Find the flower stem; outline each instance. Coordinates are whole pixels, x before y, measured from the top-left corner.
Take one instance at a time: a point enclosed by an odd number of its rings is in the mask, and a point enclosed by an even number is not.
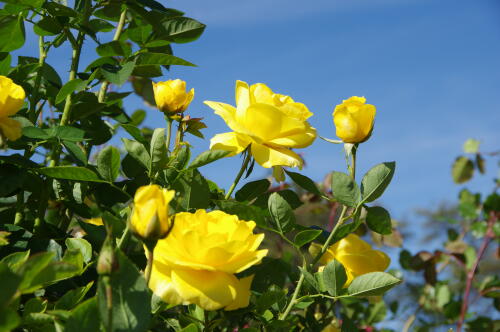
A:
[[[284,312],[280,315],[279,319],[284,321],[290,312],[293,306],[296,302],[296,300],[301,289],[303,283],[305,279],[305,274],[302,272],[297,283],[297,285],[291,299]],[[303,261],[302,269],[304,270],[307,268],[307,264],[305,258]]]
[[[170,151],[171,136],[173,119],[170,116],[166,115],[165,114],[165,118],[167,122],[166,133],[166,143],[167,151]]]
[[[319,253],[314,257],[310,265],[311,269],[320,259],[325,253],[328,249],[336,234],[344,222],[348,220],[350,216],[345,217],[348,207],[344,205],[340,214],[337,222],[335,226],[329,235],[327,239],[323,245]],[[302,270],[295,290],[290,301],[287,306],[284,312],[280,315],[279,320],[285,320],[291,310],[293,306],[296,302],[297,297],[300,292],[302,286],[305,279],[305,272],[308,267],[304,259]],[[356,154],[357,144],[348,152],[346,150],[346,157],[347,167],[349,171],[350,175],[353,179],[355,178]],[[348,156],[351,155],[351,163],[349,164]]]
[[[149,283],[151,276],[152,269],[154,258],[154,249],[152,249],[152,250],[148,248],[148,253],[147,264],[145,272],[145,275],[146,283],[149,287]]]
[[[250,161],[251,157],[251,155],[249,151],[247,151],[247,154],[242,164],[242,166],[234,181],[233,182],[225,196],[226,201],[228,199],[229,199],[234,190],[241,178],[244,172]]]
[[[123,30],[126,18],[127,11],[126,7],[122,12],[117,26],[115,32],[113,39],[113,41],[115,41],[119,39]],[[104,81],[101,86],[99,92],[98,96],[98,100],[101,104],[104,101],[106,92],[109,85],[109,81]]]

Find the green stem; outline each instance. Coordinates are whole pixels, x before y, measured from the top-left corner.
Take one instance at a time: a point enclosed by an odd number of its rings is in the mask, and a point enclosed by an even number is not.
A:
[[[148,247],[148,255],[147,264],[145,272],[145,275],[146,283],[149,287],[149,281],[150,281],[153,264],[154,258],[154,249],[152,250],[151,251]]]
[[[123,30],[123,29],[125,22],[127,13],[127,9],[125,8],[122,12],[117,26],[115,32],[113,39],[113,41],[115,41],[119,39]],[[104,81],[101,86],[98,95],[98,100],[100,104],[104,101],[106,92],[109,85],[109,81]]]
[[[281,320],[285,320],[292,308],[295,303],[302,286],[305,279],[305,274],[302,272],[297,283],[297,285],[291,299],[284,312],[280,315],[279,319]],[[303,265],[302,266],[303,270],[307,269],[307,266],[305,258],[303,261]]]
[[[121,250],[123,250],[123,246],[127,243],[131,233],[130,228],[127,222],[127,225],[118,243],[117,248]]]
[[[321,249],[319,253],[314,257],[312,263],[309,265],[312,267],[319,261],[324,254],[325,254],[339,229],[347,219],[348,220],[351,216],[345,217],[348,208],[347,206],[343,206],[341,213],[339,216],[338,221],[326,240]],[[292,308],[296,301],[298,294],[299,294],[305,278],[304,272],[302,272],[297,283],[297,285],[291,299],[282,315],[278,318],[281,320],[285,320]],[[350,175],[353,180],[355,178],[356,156],[356,152],[357,146],[354,146],[351,151],[351,162],[349,166],[348,157],[346,153],[346,160]],[[304,260],[303,271],[307,271],[307,265]]]
[[[171,137],[172,127],[173,119],[167,115],[165,115],[165,120],[167,121],[166,132],[166,145],[167,151],[170,151]]]
[[[244,172],[250,161],[251,157],[251,155],[249,151],[247,151],[247,154],[242,164],[242,166],[240,170],[232,184],[225,196],[225,198],[226,200],[230,198],[231,195],[241,178]]]

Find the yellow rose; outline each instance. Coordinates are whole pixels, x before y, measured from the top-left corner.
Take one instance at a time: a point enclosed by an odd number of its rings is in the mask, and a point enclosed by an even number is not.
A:
[[[193,99],[194,95],[194,91],[193,87],[188,93],[186,90],[186,82],[178,79],[154,83],[153,81],[153,88],[155,101],[157,106],[162,112],[169,113],[179,113],[185,111]]]
[[[154,261],[149,285],[155,294],[168,303],[176,305],[194,303],[207,310],[216,310],[222,308],[226,310],[233,310],[248,306],[250,294],[250,287],[253,276],[238,279],[234,274],[241,272],[253,265],[260,263],[262,258],[267,254],[267,250],[257,250],[265,234],[252,234],[256,222],[239,220],[237,216],[218,211],[207,212],[203,210],[198,210],[194,213],[188,213],[184,212],[176,214],[174,225],[168,237],[158,242],[154,250]]]
[[[260,165],[266,168],[270,168],[274,166],[302,167],[303,161],[300,156],[291,150],[291,148],[303,148],[309,146],[316,139],[316,130],[306,121],[312,114],[305,105],[294,101],[291,97],[275,93],[264,84],[258,83],[251,86],[244,82],[236,81],[236,108],[224,103],[209,101],[205,101],[205,104],[214,109],[216,114],[220,116],[233,131],[215,135],[211,140],[211,149],[218,149],[233,152],[229,155],[235,155],[243,151],[251,144],[251,154]]]
[[[13,141],[16,140],[22,136],[21,129],[21,124],[17,121],[8,117],[17,113],[24,103],[25,96],[25,92],[22,87],[14,83],[10,78],[0,75],[0,131],[4,136]]]
[[[344,143],[360,143],[365,141],[370,137],[373,127],[376,110],[375,105],[365,104],[367,100],[363,97],[358,97],[354,96],[346,100],[343,100],[342,104],[336,106],[333,113],[333,119],[336,129],[336,134]]]
[[[175,192],[162,188],[157,185],[147,185],[139,188],[136,192],[134,198],[134,205],[132,215],[130,219],[130,226],[132,231],[143,239],[152,240],[157,240],[166,236],[171,227],[171,223],[168,215],[169,203],[174,196]]]
[[[334,259],[341,263],[344,267],[348,278],[344,286],[345,287],[349,285],[354,278],[360,275],[365,274],[370,272],[383,271],[390,265],[390,258],[382,251],[372,249],[371,245],[363,240],[358,236],[354,234],[349,234],[349,235],[328,248],[328,249],[319,261],[321,264],[325,265]],[[311,253],[319,252],[321,245],[313,242],[310,248]]]

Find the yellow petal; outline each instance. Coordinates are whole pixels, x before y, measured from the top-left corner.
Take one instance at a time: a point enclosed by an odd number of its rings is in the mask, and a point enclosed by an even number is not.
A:
[[[221,272],[193,270],[181,270],[173,269],[171,275],[174,287],[181,297],[187,302],[196,304],[206,310],[216,310],[227,306],[234,302],[236,298],[236,290],[238,287],[238,280],[234,275]]]
[[[22,106],[24,102],[25,97],[25,93],[24,89],[20,86],[14,83],[10,78],[0,75],[0,118],[11,116],[17,113]]]
[[[336,129],[336,135],[343,141],[347,143],[355,143],[359,142],[358,125],[355,120],[351,115],[344,107],[340,109],[336,109],[334,113],[334,122]]]
[[[21,123],[14,119],[8,118],[0,118],[0,130],[3,134],[7,138],[12,141],[19,139],[22,135]]]
[[[82,220],[86,223],[91,224],[98,226],[103,226],[103,221],[101,217],[95,217],[97,218],[84,219]]]
[[[273,139],[266,142],[270,145],[291,148],[304,148],[312,144],[316,138],[317,134],[316,129],[312,127],[306,122],[306,130],[294,134],[284,135]]]
[[[274,105],[273,91],[266,85],[262,83],[255,83],[257,84],[253,84],[250,88],[250,93],[253,98],[253,102],[258,103],[262,103],[267,104]]]
[[[294,152],[285,148],[273,148],[260,144],[256,143],[252,143],[251,148],[251,152],[257,163],[266,168],[270,168],[274,166],[280,166],[297,167],[301,168],[303,164],[301,157]]]
[[[361,275],[366,273],[379,271],[383,271],[390,265],[390,260],[388,256],[384,253],[380,251],[373,250],[358,254],[352,253],[348,253],[337,255],[336,258],[344,266],[346,270],[350,270],[356,275]]]
[[[251,103],[250,98],[250,89],[247,83],[242,81],[237,80],[236,82],[235,93],[235,97],[237,109],[236,114],[237,117],[240,118],[246,109],[250,104]]]
[[[249,134],[260,143],[265,142],[277,136],[280,132],[284,121],[289,122],[283,113],[277,108],[271,105],[259,103],[251,105],[247,108],[239,121]]]
[[[160,262],[156,260],[154,260],[150,278],[149,287],[155,295],[159,296],[164,301],[170,304],[174,305],[185,304],[190,304],[182,298],[172,282],[171,275],[171,268],[167,265]]]
[[[229,311],[247,307],[249,305],[250,295],[250,290],[251,284],[253,280],[254,275],[252,275],[238,280],[235,286],[236,297],[233,302],[224,308],[224,310]]]
[[[247,146],[251,143],[251,139],[245,135],[234,132],[224,133],[215,135],[210,141],[210,149],[215,149],[229,151],[232,153],[228,156],[233,156],[240,153],[245,150]]]
[[[313,113],[309,111],[305,104],[294,102],[292,103],[287,103],[280,107],[280,108],[283,112],[289,116],[297,119],[303,121],[307,120],[309,117],[313,115]]]
[[[236,120],[236,109],[232,106],[228,104],[218,102],[208,101],[204,101],[204,103],[215,111],[214,113],[220,116],[233,131],[244,132],[241,127]]]

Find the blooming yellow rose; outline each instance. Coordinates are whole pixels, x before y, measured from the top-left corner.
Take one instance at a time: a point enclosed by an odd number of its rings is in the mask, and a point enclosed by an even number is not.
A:
[[[162,112],[169,113],[179,113],[185,111],[193,99],[194,95],[194,91],[193,87],[188,93],[186,90],[186,82],[178,79],[154,83],[153,81],[153,88],[155,101],[157,106]]]
[[[302,167],[303,161],[300,156],[291,150],[291,148],[303,148],[309,146],[316,139],[316,130],[306,121],[312,114],[305,105],[294,101],[291,97],[275,93],[264,84],[258,83],[251,86],[244,82],[236,81],[236,108],[224,103],[209,101],[205,101],[205,104],[214,109],[216,114],[220,116],[233,131],[215,135],[211,140],[211,149],[217,149],[229,151],[234,155],[242,152],[251,144],[251,154],[260,165],[266,168],[277,166]]]
[[[256,222],[239,220],[237,216],[218,211],[207,212],[203,210],[198,210],[194,213],[188,213],[184,212],[176,214],[174,225],[168,237],[159,241],[154,250],[154,261],[149,285],[155,294],[167,302],[174,305],[195,303],[206,310],[216,310],[222,308],[226,310],[233,310],[248,306],[250,294],[250,287],[253,276],[238,279],[234,274],[241,272],[253,265],[260,263],[262,258],[267,254],[267,250],[257,250],[265,234],[252,234]]]
[[[349,235],[328,248],[324,255],[320,258],[320,263],[325,265],[334,259],[341,263],[344,267],[348,278],[344,286],[349,285],[354,278],[360,275],[365,274],[370,272],[383,271],[390,265],[390,258],[382,251],[372,249],[371,245],[363,240],[358,236],[354,234],[349,234]],[[310,249],[311,253],[319,252],[321,245],[312,242]]]
[[[363,97],[358,97],[354,96],[346,100],[343,100],[342,104],[336,106],[333,113],[333,119],[336,129],[336,134],[344,143],[360,143],[365,141],[370,137],[373,127],[376,110],[375,105],[365,104],[367,100]]]
[[[174,196],[175,192],[162,188],[157,185],[147,185],[139,188],[136,192],[134,198],[134,205],[132,215],[130,219],[130,226],[133,232],[144,239],[155,240],[162,238],[166,236],[171,227],[171,223],[168,215],[169,203]]]
[[[0,132],[10,140],[16,140],[22,136],[21,129],[21,124],[17,121],[8,117],[17,113],[24,103],[25,96],[25,92],[22,87],[14,83],[10,78],[0,75]]]

